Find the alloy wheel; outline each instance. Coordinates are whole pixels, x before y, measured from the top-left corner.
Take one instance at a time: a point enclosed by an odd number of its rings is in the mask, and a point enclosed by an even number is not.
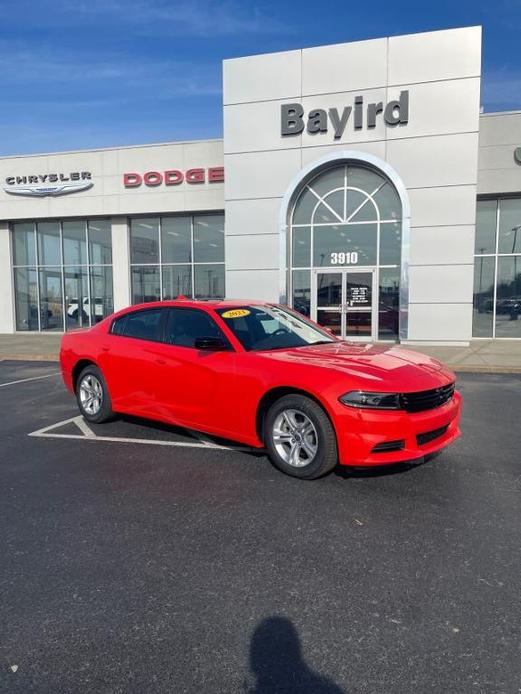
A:
[[[97,377],[92,374],[87,374],[81,381],[79,389],[79,394],[82,407],[87,414],[92,415],[98,414],[102,406],[103,398],[103,388]]]
[[[318,437],[316,429],[310,418],[302,411],[295,409],[285,409],[275,419],[272,429],[272,438],[275,449],[284,462],[294,467],[302,467],[311,463],[315,458],[318,448]]]

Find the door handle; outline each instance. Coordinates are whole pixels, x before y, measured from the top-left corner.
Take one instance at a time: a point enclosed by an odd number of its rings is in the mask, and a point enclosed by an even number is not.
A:
[[[164,359],[158,359],[160,358],[156,359],[156,363],[160,365],[164,365],[166,364],[166,360]]]
[[[110,350],[110,347],[106,346],[102,346],[102,351],[107,352]]]

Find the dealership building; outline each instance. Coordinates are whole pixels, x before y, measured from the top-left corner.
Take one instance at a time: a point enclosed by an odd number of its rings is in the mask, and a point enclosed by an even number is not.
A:
[[[464,344],[478,338],[521,339],[521,112],[480,113],[481,27],[472,27],[280,52],[223,61],[224,134],[221,139],[0,158],[0,333],[63,331],[91,324],[129,304],[186,296],[264,299],[292,306],[347,339],[396,341],[414,344]]]

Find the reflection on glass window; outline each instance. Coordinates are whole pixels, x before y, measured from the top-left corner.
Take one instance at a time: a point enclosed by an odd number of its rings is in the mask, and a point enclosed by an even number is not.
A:
[[[375,205],[371,202],[369,197],[362,191],[349,189],[346,193],[346,220],[353,221],[377,221],[378,214]]]
[[[225,278],[224,263],[224,214],[175,215],[151,219],[145,218],[131,220],[132,291],[134,303],[158,299],[171,300],[181,295],[191,298],[222,298],[225,292],[224,285]],[[150,272],[146,272],[146,267],[150,267]]]
[[[171,300],[175,299],[180,295],[188,297],[192,297],[192,288],[191,265],[186,264],[184,265],[167,265],[163,266],[163,300]]]
[[[14,269],[15,302],[16,316],[16,331],[30,331],[39,329],[38,302],[37,273],[35,269],[24,268]]]
[[[113,293],[113,275],[112,266],[99,266],[90,268],[90,312],[91,324],[93,325],[114,312]]]
[[[41,316],[41,324],[40,329],[44,331],[63,331],[63,308],[62,275],[60,267],[47,267],[39,271],[39,281]]]
[[[48,265],[61,265],[62,260],[61,256],[60,229],[60,224],[57,222],[43,222],[37,224],[38,250],[38,264],[43,266]]]
[[[392,185],[387,181],[376,193],[373,197],[373,199],[379,211],[380,220],[383,221],[388,220],[401,219],[401,202],[398,194]]]
[[[61,221],[16,223],[12,227],[16,318],[17,330],[60,331],[92,325],[113,311],[111,228],[110,220],[65,220]]]
[[[383,223],[380,230],[380,265],[399,265],[401,261],[401,223],[395,222]]]
[[[380,340],[397,340],[399,335],[399,291],[400,283],[399,268],[381,268],[379,275],[379,300],[378,335]]]
[[[76,267],[66,267],[64,273],[64,294],[66,317],[66,328],[69,329],[81,327],[85,327],[89,325],[89,300],[88,277],[88,268]]]
[[[19,223],[13,225],[13,236],[14,240],[13,247],[13,260],[15,266],[27,266],[36,265],[35,229],[33,223]]]
[[[131,219],[130,231],[131,262],[136,264],[155,263],[159,262],[159,218],[144,218],[142,219]]]
[[[292,305],[294,309],[305,316],[309,317],[311,312],[311,274],[309,270],[295,270],[292,274],[292,290],[293,294],[292,299]]]
[[[506,197],[495,199],[477,200],[477,207],[474,273],[473,336],[477,338],[521,338],[521,249],[521,197]],[[496,228],[497,230],[497,252],[496,249]]]
[[[310,189],[306,188],[300,195],[295,206],[293,213],[293,224],[309,224],[312,218],[314,208],[319,204],[319,199]]]
[[[521,253],[521,198],[513,198],[509,199],[501,199],[499,202],[499,211],[498,252],[508,254]]]
[[[132,303],[135,304],[155,301],[159,301],[161,297],[160,292],[160,277],[159,266],[132,266]]]
[[[190,263],[192,259],[191,242],[191,217],[166,217],[161,220],[162,263]]]
[[[476,337],[493,337],[494,286],[495,258],[488,256],[475,257],[474,275],[473,314],[473,335]]]
[[[111,228],[111,224],[110,220],[97,220],[88,222],[89,258],[90,265],[108,265],[112,264],[112,251]]]
[[[344,221],[344,191],[335,191],[323,197],[323,201],[319,203],[315,210],[312,220],[314,224],[319,224],[340,222]]]
[[[348,187],[360,189],[371,195],[380,188],[385,181],[383,177],[377,173],[361,166],[347,166],[346,181]]]
[[[336,167],[323,171],[316,177],[310,181],[309,186],[315,194],[321,197],[330,192],[336,189],[344,187],[345,177],[345,166],[340,167]]]
[[[477,200],[476,219],[475,252],[477,254],[495,253],[496,221],[497,223],[497,200]]]
[[[224,296],[224,286],[225,278],[224,265],[218,264],[208,264],[204,265],[195,265],[194,270],[194,295],[196,299],[213,298],[220,298]]]
[[[193,226],[194,258],[194,262],[224,262],[224,215],[199,215],[194,217]]]
[[[498,257],[498,264],[496,307],[496,337],[500,337],[521,338],[521,256],[514,256],[512,257]]]
[[[311,236],[310,227],[296,227],[293,231],[292,237],[293,245],[292,251],[293,267],[310,267],[311,263]]]
[[[399,313],[398,309],[402,238],[402,206],[400,197],[393,184],[380,173],[362,164],[339,164],[321,172],[304,184],[296,198],[290,219],[290,230],[287,248],[288,258],[288,271],[291,282],[290,298],[294,307],[300,310],[298,303],[303,304],[307,313],[319,320],[324,319],[334,331],[339,332],[342,311],[338,309],[349,272],[354,269],[366,270],[365,276],[373,277],[379,266],[382,278],[387,277],[382,265],[389,269],[388,280],[394,283],[380,286],[380,293],[386,293],[380,302],[380,338],[393,340],[398,338]],[[371,313],[367,311],[355,327],[355,317],[350,316],[348,329],[357,332],[370,330],[373,323]],[[325,272],[319,271],[328,268],[331,274],[328,280]],[[311,285],[316,286],[315,295],[311,296]],[[296,268],[310,268],[301,271]]]
[[[313,243],[313,266],[318,267],[341,265],[376,265],[377,229],[377,224],[361,224],[359,225],[334,225],[314,228]]]
[[[63,222],[62,228],[63,232],[63,256],[65,265],[82,265],[87,264],[86,233],[86,221],[71,221]]]

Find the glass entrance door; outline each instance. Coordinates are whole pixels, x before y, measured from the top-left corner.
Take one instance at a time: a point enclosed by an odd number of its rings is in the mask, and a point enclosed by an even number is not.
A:
[[[313,274],[312,300],[312,317],[317,323],[343,339],[365,341],[371,341],[376,339],[377,315],[374,309],[377,293],[375,283],[375,270],[336,269],[332,271],[315,270]]]

